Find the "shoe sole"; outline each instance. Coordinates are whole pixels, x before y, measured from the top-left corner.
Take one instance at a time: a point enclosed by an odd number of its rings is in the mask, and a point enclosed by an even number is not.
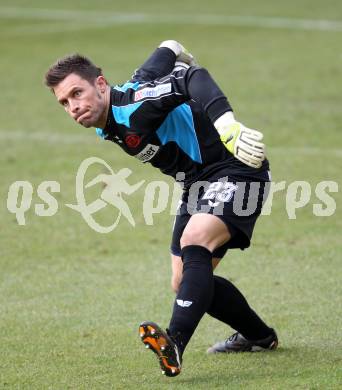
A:
[[[174,348],[173,343],[169,338],[165,332],[156,324],[152,322],[143,322],[139,327],[139,331],[140,337],[146,348],[151,349],[157,356],[159,360],[160,366],[163,374],[171,377],[176,376],[181,372],[181,367],[169,363],[169,356],[167,356],[167,351]]]

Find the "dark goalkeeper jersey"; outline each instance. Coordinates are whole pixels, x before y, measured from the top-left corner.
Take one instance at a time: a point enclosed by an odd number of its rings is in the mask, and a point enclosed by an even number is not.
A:
[[[110,106],[106,125],[104,129],[97,129],[98,135],[117,144],[127,153],[143,163],[150,163],[164,173],[184,182],[186,188],[196,181],[204,180],[220,170],[226,170],[226,176],[232,175],[245,176],[258,179],[260,174],[269,168],[266,160],[260,169],[250,168],[235,158],[223,145],[213,124],[218,117],[231,108],[226,98],[205,69],[197,67],[193,67],[172,72],[175,61],[175,55],[170,49],[157,49],[141,68],[136,71],[132,79],[124,84],[111,88]]]

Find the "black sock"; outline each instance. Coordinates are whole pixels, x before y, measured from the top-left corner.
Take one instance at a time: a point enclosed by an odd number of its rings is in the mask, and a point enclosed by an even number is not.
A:
[[[240,333],[246,338],[252,340],[257,340],[269,337],[271,330],[250,307],[241,292],[229,281],[219,276],[214,275],[214,296],[210,307],[208,308],[207,313],[213,317],[227,324]]]
[[[213,297],[214,285],[212,265],[212,253],[204,247],[197,245],[190,245],[182,248],[183,272],[183,276],[174,305],[173,312],[169,327],[170,334],[174,337],[182,353],[195,330],[199,322],[210,305]]]

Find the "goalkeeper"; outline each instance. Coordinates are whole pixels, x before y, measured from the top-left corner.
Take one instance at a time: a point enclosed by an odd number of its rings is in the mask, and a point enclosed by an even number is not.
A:
[[[146,321],[140,325],[139,332],[143,343],[157,354],[163,373],[171,377],[180,374],[183,353],[201,318],[206,313],[232,327],[237,332],[225,341],[213,345],[207,352],[222,353],[276,349],[278,341],[276,333],[253,311],[240,291],[228,280],[213,274],[214,269],[228,249],[249,247],[255,223],[260,214],[266,185],[269,180],[269,168],[261,133],[246,127],[236,120],[228,100],[206,70],[196,65],[192,56],[177,41],[165,41],[135,73],[130,81],[111,88],[99,68],[88,59],[77,54],[60,59],[46,73],[45,82],[71,117],[85,127],[96,127],[97,134],[106,140],[116,143],[125,152],[144,163],[150,163],[164,173],[184,182],[184,191],[175,222],[171,245],[172,269],[172,286],[177,295],[174,304],[169,327],[166,332],[154,322]],[[239,202],[247,206],[251,198],[256,201],[255,208],[249,213],[239,213],[233,203]],[[254,183],[258,184],[256,193],[252,189]]]

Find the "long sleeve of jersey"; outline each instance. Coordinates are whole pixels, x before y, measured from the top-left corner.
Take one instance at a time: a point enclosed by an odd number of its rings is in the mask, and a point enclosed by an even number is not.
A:
[[[207,70],[203,68],[190,68],[188,76],[187,87],[189,96],[196,101],[200,102],[213,124],[217,118],[227,111],[233,111],[226,97],[216,83],[212,78]]]
[[[132,77],[132,81],[136,82],[137,81],[144,82],[153,80],[164,76],[171,73],[174,67],[176,59],[176,56],[174,52],[167,48],[163,47],[161,48],[157,48],[143,64],[137,69]]]
[[[233,111],[226,97],[206,69],[199,67],[191,67],[188,69],[174,72],[174,77],[170,79],[176,93],[180,94],[188,99],[192,99],[200,103],[213,124],[215,120],[226,111]],[[176,59],[174,52],[167,48],[157,48],[143,64],[140,68],[136,70],[132,78],[131,82],[138,82],[143,83],[155,81],[156,84],[165,84],[161,78],[172,73]],[[177,105],[177,98],[175,102]]]

